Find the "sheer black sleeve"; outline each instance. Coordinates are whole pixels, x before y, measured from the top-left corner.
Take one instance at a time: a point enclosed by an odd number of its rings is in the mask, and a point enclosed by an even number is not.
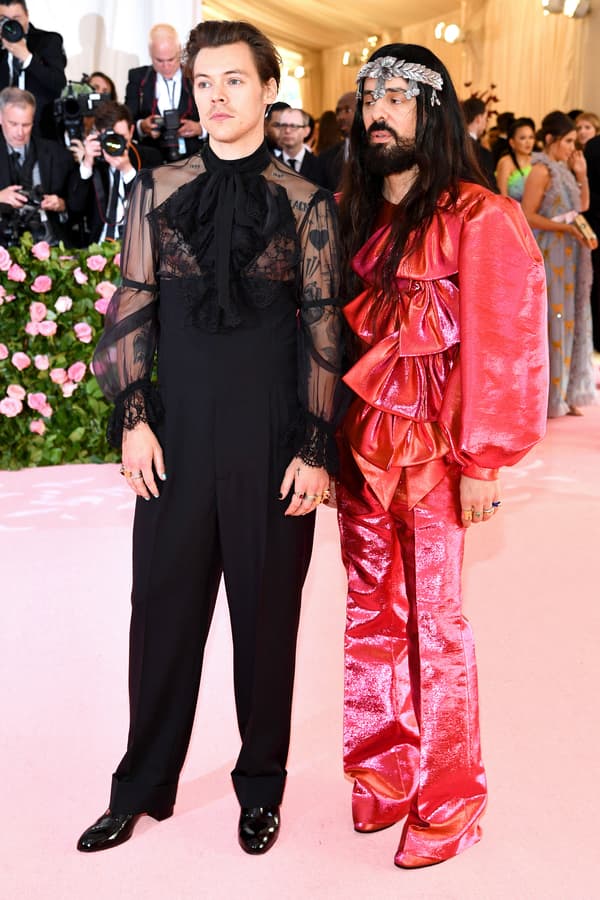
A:
[[[320,190],[311,199],[306,213],[298,228],[301,253],[301,279],[299,329],[299,397],[304,419],[298,436],[297,455],[309,466],[323,466],[332,474],[338,469],[335,436],[339,406],[342,357],[342,316],[339,297],[340,271],[339,272],[337,213],[332,196]]]
[[[115,404],[108,430],[108,439],[113,446],[120,448],[123,429],[131,429],[140,422],[155,423],[161,416],[160,399],[150,381],[157,336],[157,284],[156,280],[157,260],[148,214],[153,207],[153,180],[150,172],[141,172],[131,189],[121,259],[122,283],[112,297],[106,315],[104,332],[96,348],[93,361],[94,374],[106,398]]]

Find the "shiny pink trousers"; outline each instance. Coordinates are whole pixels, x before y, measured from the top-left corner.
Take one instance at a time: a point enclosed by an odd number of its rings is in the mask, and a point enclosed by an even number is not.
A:
[[[486,783],[480,750],[476,666],[472,632],[461,610],[461,573],[465,529],[460,525],[459,470],[451,467],[444,479],[410,510],[397,493],[388,512],[384,510],[349,455],[342,462],[343,483],[337,487],[342,554],[349,581],[345,658],[344,770],[354,781],[352,805],[355,828],[360,831],[376,831],[407,817],[395,861],[402,867],[429,865],[453,856],[480,840],[479,820],[486,805]]]

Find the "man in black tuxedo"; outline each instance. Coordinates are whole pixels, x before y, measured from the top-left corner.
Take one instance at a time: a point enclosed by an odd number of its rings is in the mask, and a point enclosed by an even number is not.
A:
[[[332,191],[339,190],[344,163],[349,157],[349,137],[356,109],[356,93],[352,91],[345,93],[338,99],[335,112],[337,124],[342,140],[337,144],[327,150],[318,157],[324,174],[325,186]]]
[[[112,101],[106,101],[98,105],[95,112],[94,127],[82,145],[83,157],[76,175],[70,199],[70,212],[80,218],[81,243],[85,246],[91,243],[106,240],[117,240],[121,238],[126,204],[135,177],[140,168],[151,168],[162,163],[161,153],[155,148],[138,145],[132,141],[134,128],[130,111],[125,105]],[[122,137],[122,152],[118,152],[119,147],[114,145],[114,135]],[[107,144],[106,135],[113,139]]]
[[[183,73],[181,66],[181,47],[177,33],[172,26],[161,24],[153,27],[150,32],[149,47],[151,65],[131,69],[128,74],[125,102],[132,114],[138,137],[143,144],[160,150],[164,161],[187,157],[200,150],[203,132],[190,83]],[[166,110],[177,110],[181,123],[174,136],[165,140],[165,133],[160,121]]]
[[[8,87],[0,91],[0,243],[15,243],[24,231],[31,231],[35,239],[56,242],[63,240],[68,243],[67,212],[75,166],[67,149],[54,141],[49,141],[33,133],[36,103],[32,94],[14,87]]]
[[[13,85],[29,92],[36,98],[36,112],[35,125],[43,136],[50,139],[56,138],[56,130],[53,115],[53,104],[66,84],[65,70],[66,61],[61,34],[36,29],[29,21],[28,9],[25,0],[9,0],[0,4],[0,17],[6,17],[20,24],[25,34],[23,40],[12,42],[2,39],[0,54],[0,89]]]
[[[308,116],[302,109],[294,108],[289,108],[282,111],[279,122],[279,142],[282,152],[280,157],[282,161],[304,177],[318,185],[325,186],[321,165],[318,158],[305,146],[304,142],[310,131]]]
[[[584,148],[584,154],[586,159],[590,194],[590,202],[585,216],[596,233],[600,236],[600,135],[588,140]],[[593,336],[594,348],[600,352],[600,249],[592,250],[593,278],[591,297],[593,328]]]
[[[494,158],[491,151],[481,145],[480,138],[486,131],[488,119],[488,112],[485,102],[478,97],[471,96],[461,104],[465,121],[472,143],[476,158],[482,172],[486,178],[490,189],[498,194],[495,176],[495,169]]]

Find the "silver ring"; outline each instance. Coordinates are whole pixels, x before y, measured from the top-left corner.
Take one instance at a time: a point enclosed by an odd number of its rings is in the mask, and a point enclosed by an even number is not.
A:
[[[137,480],[142,478],[143,476],[141,472],[138,472],[140,473],[130,475],[132,481],[133,480]]]
[[[492,505],[492,507],[485,509],[483,509],[483,513],[488,515],[494,512],[494,508]]]

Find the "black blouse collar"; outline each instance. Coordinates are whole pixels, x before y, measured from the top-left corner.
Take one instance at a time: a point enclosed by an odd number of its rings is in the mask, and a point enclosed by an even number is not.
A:
[[[250,155],[239,159],[227,160],[222,159],[216,155],[207,141],[202,151],[203,160],[209,173],[236,174],[260,174],[265,170],[271,161],[271,156],[268,150],[266,142],[264,142]]]

